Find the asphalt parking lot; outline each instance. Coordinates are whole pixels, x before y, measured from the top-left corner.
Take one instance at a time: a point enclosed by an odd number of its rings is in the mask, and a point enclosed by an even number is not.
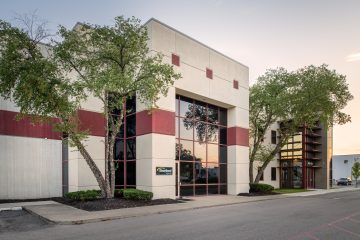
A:
[[[19,232],[34,231],[52,226],[53,225],[48,223],[36,216],[34,216],[22,210],[18,210],[14,211],[1,211],[0,214],[0,233]]]
[[[174,240],[193,239],[214,239],[229,240],[238,239],[242,240],[249,239],[279,240],[283,239],[294,240],[360,240],[360,190],[351,191],[331,193],[301,197],[284,198],[199,209],[178,212],[159,214],[78,225],[61,225],[49,224],[22,211],[1,213],[0,218],[1,229],[4,225],[4,229],[0,233],[0,240],[27,240],[31,239],[36,240],[46,239],[57,240],[71,239],[82,240],[94,239],[111,240],[115,239],[150,240],[170,239]]]

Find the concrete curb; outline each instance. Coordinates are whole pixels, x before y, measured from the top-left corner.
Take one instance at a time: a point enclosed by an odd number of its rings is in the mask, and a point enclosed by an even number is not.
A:
[[[9,207],[7,208],[0,208],[0,212],[5,211],[18,211],[24,209],[21,207]]]
[[[144,212],[139,214],[139,213],[135,214],[121,215],[106,217],[102,217],[80,220],[67,220],[59,221],[50,219],[39,214],[31,210],[26,207],[24,207],[24,211],[25,210],[31,214],[37,216],[50,223],[53,223],[61,225],[78,225],[88,223],[92,223],[106,221],[122,219],[138,217],[154,215],[159,214],[163,214],[183,211],[187,211],[199,209],[203,209],[217,207],[236,205],[246,203],[257,202],[280,199],[291,198],[291,196],[280,196],[276,198],[253,199],[250,199],[245,201],[220,204],[202,206],[198,206],[190,207],[179,209],[171,209],[162,211],[152,212]]]
[[[51,224],[55,224],[57,223],[39,214],[34,212],[26,207],[24,207],[21,209],[29,213],[30,214],[35,216],[38,217],[46,222],[50,223]]]
[[[95,212],[87,212],[90,216],[83,216],[84,219],[70,220],[61,220],[53,219],[50,217],[46,217],[30,209],[33,206],[23,206],[23,209],[31,214],[35,215],[48,222],[57,224],[62,225],[76,225],[81,224],[98,222],[121,219],[153,215],[157,214],[161,214],[192,210],[209,208],[236,205],[246,203],[266,201],[272,200],[303,197],[312,197],[316,195],[320,195],[333,193],[340,192],[353,191],[360,190],[360,188],[354,188],[341,191],[331,191],[315,192],[310,195],[301,195],[296,193],[290,194],[273,195],[254,198],[252,197],[243,197],[242,200],[239,196],[239,202],[228,202],[224,203],[208,204],[195,206],[191,206],[175,207],[175,209],[158,210],[150,210],[145,207],[143,212],[139,212],[131,214],[121,214],[110,216],[104,216],[103,211],[99,211],[99,216],[97,217]],[[110,209],[105,211],[111,211]],[[138,208],[143,208],[142,206]]]

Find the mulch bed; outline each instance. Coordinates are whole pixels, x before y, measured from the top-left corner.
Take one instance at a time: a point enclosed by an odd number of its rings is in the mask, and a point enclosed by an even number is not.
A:
[[[271,192],[266,193],[262,192],[253,192],[251,193],[241,193],[237,195],[240,196],[245,196],[249,197],[260,196],[277,195],[281,193]]]
[[[126,200],[121,198],[105,199],[99,199],[91,201],[74,201],[64,198],[53,198],[54,201],[84,210],[89,211],[96,211],[116,209],[127,208],[139,207],[144,206],[148,206],[166,204],[173,204],[182,203],[185,202],[180,200],[166,199],[159,199],[148,201],[136,201]]]

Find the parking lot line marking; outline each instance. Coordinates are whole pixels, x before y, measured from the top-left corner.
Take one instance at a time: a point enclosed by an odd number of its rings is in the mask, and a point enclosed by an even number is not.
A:
[[[356,223],[360,223],[360,221],[355,219],[350,218],[347,220],[349,220]]]
[[[330,226],[335,228],[339,230],[350,234],[351,235],[358,237],[360,237],[360,234],[358,234],[356,233],[341,227],[334,225],[330,225]]]

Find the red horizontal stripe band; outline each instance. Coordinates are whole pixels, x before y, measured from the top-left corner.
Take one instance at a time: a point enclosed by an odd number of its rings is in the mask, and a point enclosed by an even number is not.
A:
[[[249,146],[249,129],[238,127],[231,127],[227,129],[227,144],[230,145]]]
[[[15,136],[31,137],[36,138],[43,138],[54,139],[58,140],[62,139],[62,133],[54,131],[51,124],[36,124],[32,123],[30,118],[25,118],[21,120],[17,121],[16,118],[17,112],[8,111],[4,110],[0,110],[0,134],[4,135]],[[85,130],[89,131],[89,135],[98,136],[105,136],[105,119],[101,113],[92,112],[83,110],[78,111],[79,124],[78,126],[80,130]],[[52,121],[57,121],[57,119],[53,117]]]
[[[104,137],[106,136],[105,125],[105,118],[103,114],[102,113],[94,112],[83,110],[78,110],[79,125],[78,126],[80,131],[88,131],[90,136],[99,136]]]
[[[167,135],[175,136],[175,113],[173,112],[159,109],[155,109],[151,111],[146,110],[141,112],[136,113],[136,134],[137,136],[151,133],[155,133]]]
[[[21,120],[17,121],[15,116],[19,113],[17,112],[8,111],[4,110],[0,110],[0,134],[4,135],[15,136],[29,137],[38,138],[43,138],[60,140],[62,135],[61,133],[53,131],[51,124],[33,124],[29,118],[25,118]],[[52,121],[56,121],[55,117]]]

